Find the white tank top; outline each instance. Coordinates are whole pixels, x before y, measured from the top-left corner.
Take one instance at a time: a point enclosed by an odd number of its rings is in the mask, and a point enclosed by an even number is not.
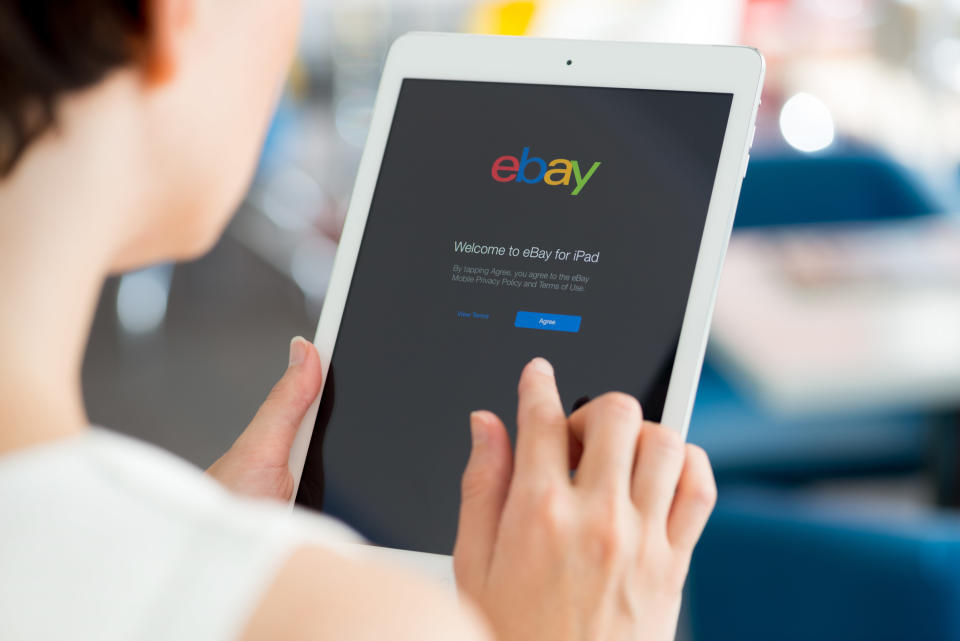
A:
[[[293,517],[284,505],[236,499],[200,471],[161,450],[103,430],[94,429],[79,437],[0,456],[0,641],[233,641],[239,637],[280,568],[295,548],[305,543],[357,542],[356,535],[332,520],[295,511]]]

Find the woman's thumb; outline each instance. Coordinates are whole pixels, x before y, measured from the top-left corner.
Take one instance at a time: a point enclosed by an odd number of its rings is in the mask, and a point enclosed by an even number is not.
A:
[[[258,432],[261,437],[264,430],[269,430],[272,436],[281,438],[291,444],[306,412],[319,393],[322,380],[321,363],[315,346],[301,337],[296,337],[291,341],[289,354],[288,367],[283,376],[274,387],[250,424],[250,431]]]
[[[502,421],[495,415],[489,412],[473,412],[470,418],[472,442],[471,454],[463,476],[460,518],[454,554],[455,567],[458,581],[469,592],[482,582],[491,562],[497,534],[512,475],[512,454],[510,441]]]

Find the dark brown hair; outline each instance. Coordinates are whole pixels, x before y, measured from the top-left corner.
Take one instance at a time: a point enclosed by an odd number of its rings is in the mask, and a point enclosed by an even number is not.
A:
[[[53,124],[57,101],[64,94],[94,85],[113,69],[131,61],[135,53],[135,44],[146,32],[146,0],[0,0],[0,178],[9,174],[32,142]]]

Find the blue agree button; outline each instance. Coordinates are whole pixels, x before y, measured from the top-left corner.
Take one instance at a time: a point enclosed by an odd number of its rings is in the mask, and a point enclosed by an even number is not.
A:
[[[567,332],[575,333],[579,332],[582,318],[579,316],[539,313],[523,311],[518,311],[515,321],[515,327],[520,328]]]

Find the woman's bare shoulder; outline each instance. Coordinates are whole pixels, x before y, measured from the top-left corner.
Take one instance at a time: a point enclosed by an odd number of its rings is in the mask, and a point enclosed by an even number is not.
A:
[[[294,551],[282,567],[251,619],[242,637],[242,641],[317,641],[349,639],[353,641],[405,641],[491,641],[493,637],[480,616],[471,606],[460,603],[453,593],[401,570],[342,555],[320,547],[306,546]]]

